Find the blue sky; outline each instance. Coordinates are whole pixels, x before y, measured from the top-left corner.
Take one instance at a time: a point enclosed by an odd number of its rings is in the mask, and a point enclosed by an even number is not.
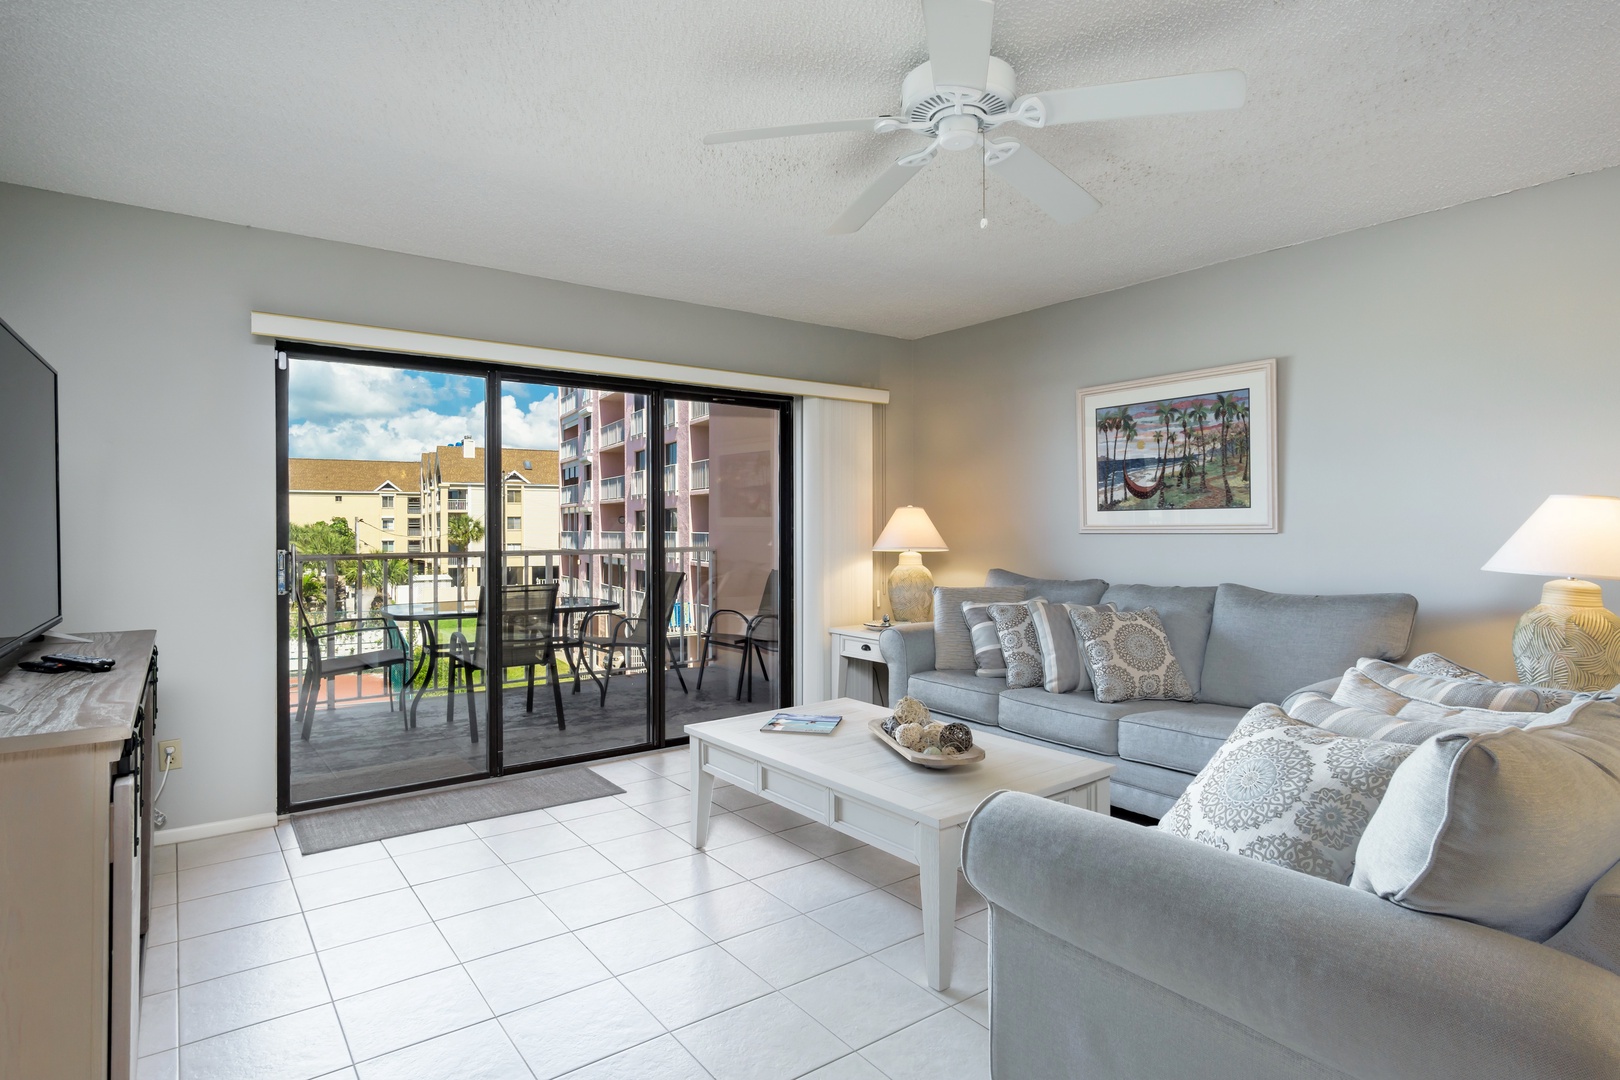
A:
[[[410,460],[435,446],[455,443],[468,436],[484,445],[484,381],[479,377],[324,361],[292,359],[289,374],[289,455],[293,457]],[[507,447],[554,449],[558,446],[557,387],[505,381],[501,394],[503,441]]]

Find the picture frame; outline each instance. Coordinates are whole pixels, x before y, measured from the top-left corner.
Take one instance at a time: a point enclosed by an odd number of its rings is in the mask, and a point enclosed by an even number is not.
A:
[[[1275,533],[1279,531],[1276,358],[1084,388],[1077,393],[1081,533]]]

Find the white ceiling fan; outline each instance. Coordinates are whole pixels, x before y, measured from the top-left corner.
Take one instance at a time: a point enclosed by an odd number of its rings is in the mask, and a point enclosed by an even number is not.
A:
[[[922,0],[930,59],[908,73],[901,82],[902,109],[895,115],[714,133],[702,139],[709,144],[841,131],[867,131],[879,134],[908,131],[931,139],[928,146],[901,157],[871,184],[827,230],[838,235],[856,232],[942,149],[957,151],[983,146],[985,165],[1059,223],[1070,224],[1096,211],[1099,202],[1054,165],[1014,139],[989,139],[989,132],[1012,121],[1034,128],[1089,121],[1234,109],[1245,103],[1246,81],[1242,71],[1226,70],[1044,92],[1014,98],[1015,73],[1009,64],[990,55],[993,0]]]

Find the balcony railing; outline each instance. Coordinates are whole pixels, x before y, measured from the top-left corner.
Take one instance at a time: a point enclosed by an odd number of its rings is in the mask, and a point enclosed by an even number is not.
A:
[[[446,499],[447,506],[447,510],[451,512],[466,512],[468,505],[468,500],[464,498],[459,499],[453,498]]]
[[[579,411],[585,397],[578,391],[571,391],[561,396],[559,403],[559,414],[566,415]]]
[[[692,547],[707,547],[709,543],[709,532],[698,532],[694,531],[692,534]]]
[[[709,487],[709,459],[699,459],[691,462],[690,467],[690,487],[692,491],[707,491]]]
[[[646,410],[642,408],[632,413],[629,419],[629,429],[628,433],[630,438],[638,438],[646,435]]]
[[[560,504],[566,506],[581,505],[581,485],[576,484],[562,486],[561,491]]]
[[[677,546],[678,542],[678,531],[665,530],[664,535],[664,543],[666,548]]]
[[[604,531],[599,534],[601,548],[621,551],[624,547],[625,535],[624,531]]]
[[[676,426],[676,402],[673,400],[665,400],[663,408],[663,425],[666,429]]]
[[[594,432],[590,431],[585,431],[579,438],[580,450],[581,454],[587,454],[593,451]]]
[[[625,438],[625,424],[623,420],[618,420],[607,424],[599,429],[599,447],[604,450],[624,444]]]
[[[604,501],[622,501],[625,497],[625,476],[604,477],[600,481],[599,500]]]
[[[408,536],[418,537],[422,535],[422,528],[420,523],[412,523],[408,525],[407,532]]]
[[[677,489],[677,473],[676,466],[672,464],[666,464],[663,468],[663,481],[666,494],[674,493]]]
[[[630,497],[635,498],[645,497],[647,490],[646,470],[634,470],[629,474],[628,492]]]
[[[689,403],[689,418],[694,422],[701,420],[707,419],[710,413],[710,402],[698,402],[694,401]]]
[[[579,439],[564,440],[560,446],[559,459],[562,463],[578,459],[580,455]]]
[[[578,531],[560,531],[559,536],[561,547],[567,550],[578,550],[582,548],[582,537],[589,535]]]
[[[647,533],[643,530],[629,532],[629,547],[633,550],[644,550],[647,545]]]

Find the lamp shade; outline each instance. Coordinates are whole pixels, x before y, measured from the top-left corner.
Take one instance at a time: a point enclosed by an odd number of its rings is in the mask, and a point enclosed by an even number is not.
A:
[[[1483,570],[1557,577],[1620,579],[1620,498],[1604,496],[1551,495],[1485,564]]]
[[[947,551],[948,547],[924,510],[918,507],[908,505],[896,509],[871,550],[880,552],[913,551]]]

